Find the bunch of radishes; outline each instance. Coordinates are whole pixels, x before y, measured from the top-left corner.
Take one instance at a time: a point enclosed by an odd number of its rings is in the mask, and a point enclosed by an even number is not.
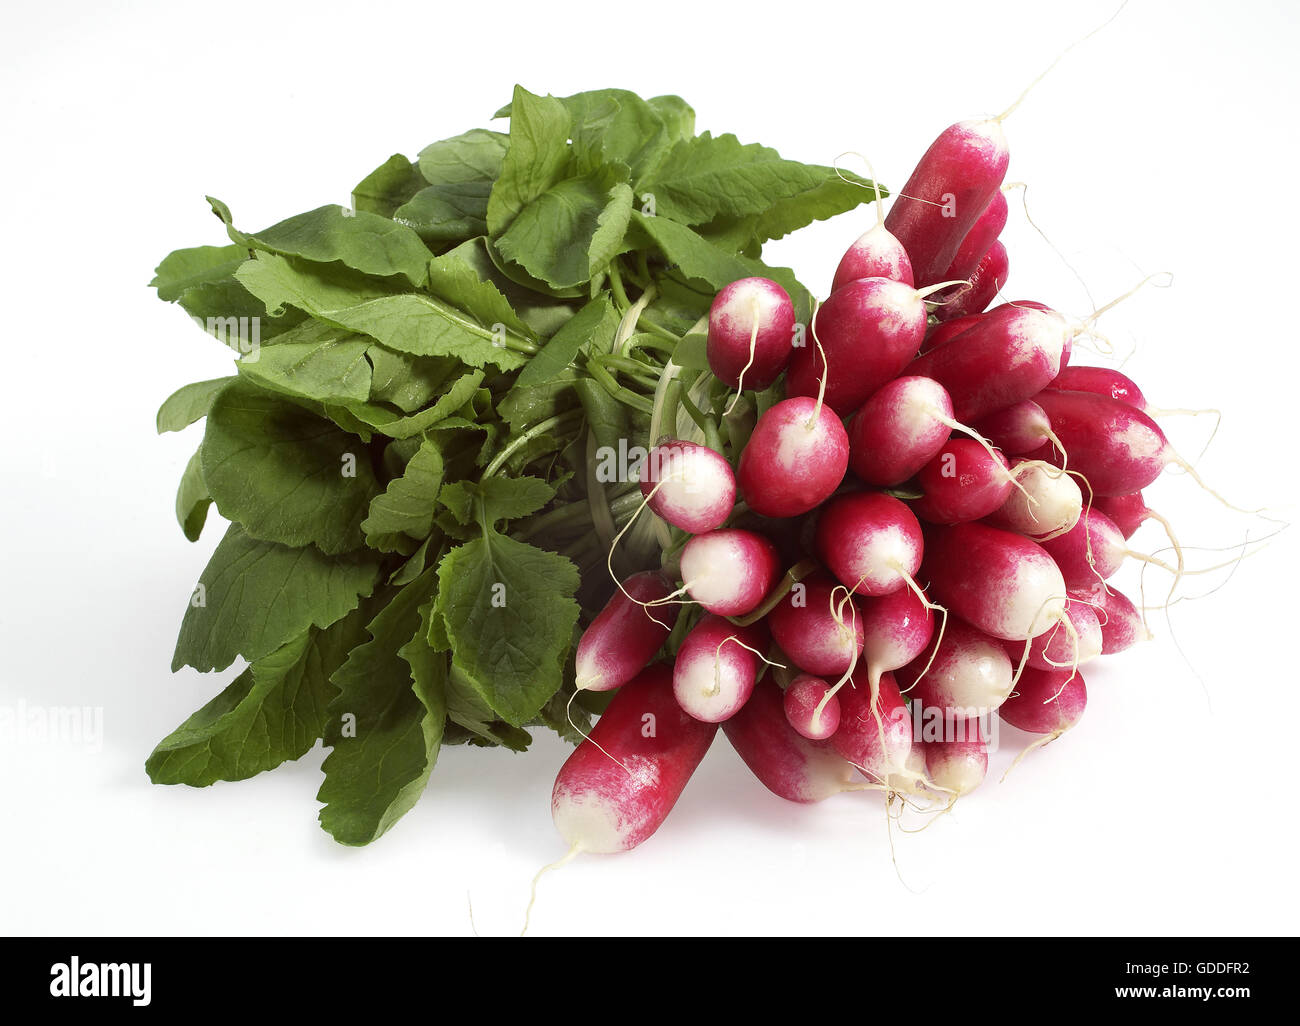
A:
[[[734,389],[767,389],[785,375],[785,399],[762,412],[734,468],[722,454],[695,441],[659,439],[640,478],[646,506],[691,537],[665,568],[628,577],[582,637],[576,656],[577,688],[617,692],[590,736],[563,765],[553,791],[554,820],[574,851],[609,852],[632,848],[660,826],[719,727],[765,786],[787,800],[807,803],[856,786],[952,800],[981,783],[988,766],[986,740],[972,722],[995,712],[1016,727],[1054,739],[1078,721],[1087,700],[1081,664],[1146,636],[1135,604],[1105,583],[1129,553],[1126,540],[1150,514],[1140,492],[1177,458],[1133,383],[1114,370],[1068,366],[1074,340],[1089,328],[1035,301],[1007,302],[986,310],[1006,281],[1007,253],[998,238],[1008,216],[1003,184],[1009,152],[998,120],[961,122],[945,130],[927,151],[885,218],[855,242],[838,265],[831,294],[801,332],[788,294],[766,278],[740,279],[717,294],[708,319],[707,356],[713,374]],[[952,728],[940,740],[914,743],[909,701],[942,711]],[[705,612],[684,635],[673,628],[687,603]],[[738,491],[749,514],[744,528],[735,523]]]

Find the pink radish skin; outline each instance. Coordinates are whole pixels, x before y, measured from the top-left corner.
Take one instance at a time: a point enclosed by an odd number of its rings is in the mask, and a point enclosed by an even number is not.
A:
[[[932,349],[906,366],[904,373],[932,377],[948,390],[957,420],[972,424],[1023,399],[1034,398],[1060,372],[1062,351],[1071,332],[1063,316],[1040,310],[1003,308],[982,317],[974,326],[938,348]]]
[[[999,707],[1011,693],[1014,667],[1003,642],[996,640],[954,616],[950,616],[941,638],[934,642],[897,674],[897,681],[913,702],[924,708],[942,709],[945,716],[965,720],[978,718]]]
[[[1007,460],[994,450],[993,454],[973,439],[954,437],[948,441],[936,456],[922,468],[916,478],[924,496],[912,502],[912,508],[920,518],[933,523],[948,524],[980,519],[1002,506],[1015,488]]]
[[[832,285],[832,292],[854,280],[876,277],[897,281],[909,286],[914,284],[911,262],[901,243],[881,223],[867,231],[854,242],[845,253],[836,270]]]
[[[674,590],[666,576],[656,571],[646,571],[627,578],[584,632],[578,644],[575,657],[576,687],[580,690],[605,691],[621,687],[646,666],[667,639],[678,616],[679,606],[671,604],[659,605],[647,610],[642,604],[666,598]]]
[[[802,736],[810,740],[825,740],[835,733],[839,725],[841,713],[838,697],[832,694],[819,715],[816,709],[830,690],[830,686],[825,680],[808,674],[803,674],[795,678],[785,692],[783,703],[786,717],[791,727]]]
[[[1050,421],[1040,405],[1029,399],[1024,399],[988,416],[976,422],[975,429],[993,445],[1010,455],[1020,455],[1031,452],[1050,442]]]
[[[695,536],[683,548],[680,563],[682,580],[690,597],[708,611],[721,616],[743,616],[755,609],[771,589],[780,573],[777,549],[767,538],[750,531],[738,529],[722,529]]]
[[[1093,509],[1107,515],[1120,530],[1127,541],[1147,519],[1151,519],[1155,514],[1146,505],[1142,493],[1139,491],[1125,495],[1094,498]]]
[[[922,286],[944,281],[943,274],[953,262],[962,243],[1000,188],[1009,162],[1009,151],[1000,124],[994,120],[960,122],[945,129],[927,150],[894,201],[884,224],[900,241],[911,258],[916,284]]]
[[[964,523],[946,527],[932,525],[925,532],[925,558],[921,575],[929,581],[930,597],[975,627],[996,638],[1024,641],[1042,633],[1064,616],[1066,589],[1060,570],[1044,548],[1028,538],[980,523]]]
[[[1094,497],[1123,495],[1141,490],[1153,482],[1168,465],[1181,463],[1163,432],[1148,415],[1132,406],[1106,396],[1074,391],[1043,391],[1034,398],[1049,417],[1054,431],[1069,454],[1069,468],[1083,475]],[[1060,456],[1047,446],[1033,455],[1059,465]]]
[[[1149,640],[1150,636],[1142,620],[1141,614],[1127,597],[1112,587],[1096,582],[1091,588],[1073,590],[1070,594],[1072,598],[1092,606],[1099,622],[1102,639],[1102,655],[1109,655],[1124,651],[1140,641]]]
[[[935,349],[961,334],[975,324],[983,314],[971,314],[954,318],[935,325],[928,329],[926,337],[921,348],[922,353]]]
[[[1120,569],[1129,551],[1120,529],[1104,514],[1094,508],[1084,509],[1076,525],[1065,533],[1053,539],[1041,542],[1060,569],[1069,589],[1087,588],[1101,580],[1109,579]]]
[[[1086,686],[1082,675],[1069,669],[1048,671],[1026,668],[1017,683],[1016,693],[999,708],[999,715],[1006,722],[1019,729],[1038,734],[1060,734],[1074,726],[1082,716],[1087,702]]]
[[[786,367],[793,352],[795,314],[791,298],[779,284],[764,278],[743,278],[726,286],[718,293],[710,307],[706,351],[710,368],[716,377],[733,388],[740,387],[743,372],[743,386],[747,389],[763,389],[771,385]],[[756,317],[759,328],[755,339],[754,328]],[[751,362],[751,337],[754,343]]]
[[[787,722],[781,689],[770,676],[757,684],[748,702],[732,717],[722,724],[722,729],[735,750],[761,783],[777,796],[792,802],[809,803],[821,801],[837,793],[853,789],[854,770],[828,743],[808,740],[797,733]]]
[[[861,615],[864,633],[863,658],[867,667],[868,683],[874,686],[882,673],[900,669],[917,657],[930,643],[935,631],[935,615],[910,588],[902,588],[888,595],[863,600]]]
[[[1028,300],[1014,300],[995,306],[986,312],[991,313],[1007,309],[1031,309],[1051,313],[1055,312],[1052,307],[1038,301]],[[1060,367],[1063,371],[1069,364],[1072,353],[1073,335],[1067,337],[1061,359]]]
[[[739,463],[740,487],[747,503],[754,512],[771,517],[789,517],[801,515],[818,506],[834,492],[844,478],[849,463],[849,440],[842,423],[830,408],[812,398],[800,397],[783,400],[768,409],[759,420],[742,453]]]
[[[1078,523],[1083,510],[1083,497],[1080,487],[1070,475],[1037,461],[1015,460],[1012,464],[1012,471],[1021,488],[1012,490],[1003,504],[986,518],[989,524],[1042,540],[1042,536],[1068,530]]]
[[[1030,642],[1026,665],[1041,670],[1068,669],[1085,663],[1102,654],[1103,638],[1100,624],[1096,611],[1089,605],[1075,599],[1067,603],[1066,614],[1078,637],[1077,647],[1074,636],[1060,623]],[[1018,666],[1025,655],[1023,642],[1003,642],[1013,665]]]
[[[962,241],[953,260],[939,280],[966,280],[974,274],[998,239],[1007,223],[1009,211],[1006,194],[1000,189],[995,192],[987,205]]]
[[[849,686],[840,690],[841,723],[830,742],[837,752],[873,781],[879,783],[915,777],[908,764],[912,748],[913,723],[892,674],[886,673],[881,676],[876,700],[873,708],[870,690],[863,686]]]
[[[854,416],[849,425],[849,462],[854,473],[866,483],[882,487],[899,484],[913,476],[938,453],[953,430],[943,420],[952,420],[952,404],[945,389],[932,379],[915,376],[895,378],[870,396]]]
[[[866,492],[839,496],[823,507],[816,529],[816,548],[823,562],[842,583],[858,595],[872,596],[887,595],[905,586],[908,579],[914,577],[921,563],[924,544],[920,526],[915,516],[902,501],[883,493]]]
[[[1150,411],[1150,405],[1136,383],[1117,370],[1099,367],[1075,365],[1063,368],[1061,373],[1045,387],[1053,391],[1071,391],[1086,392],[1111,398],[1145,412]]]
[[[766,646],[765,634],[759,626],[737,627],[721,617],[706,614],[687,634],[677,653],[672,678],[672,689],[679,705],[691,716],[704,722],[719,723],[734,715],[750,697],[762,665],[760,657],[755,651],[762,652]]]
[[[847,672],[862,651],[864,640],[863,620],[856,602],[847,598],[846,590],[825,574],[818,574],[794,585],[791,592],[766,616],[765,621],[775,641],[797,666],[808,674],[839,676]]]
[[[983,312],[1006,285],[1009,277],[1009,256],[1004,244],[995,241],[969,278],[969,286],[959,287],[950,300],[937,308],[936,313],[940,319],[958,318]]]
[[[704,533],[720,527],[734,509],[736,490],[735,477],[727,460],[709,447],[688,441],[669,439],[657,444],[650,450],[640,484],[641,490],[651,510],[668,523],[692,534]]]
[[[629,850],[646,840],[663,822],[714,739],[717,725],[698,722],[680,709],[673,697],[670,668],[660,665],[648,667],[618,691],[590,735],[569,757],[558,772],[552,795],[552,815],[558,831],[573,849],[594,853],[610,853]],[[654,731],[646,731],[646,722],[654,723]]]
[[[807,343],[795,351],[787,376],[787,395],[817,397],[823,372],[826,378],[825,403],[842,416],[852,412],[880,387],[898,375],[919,350],[926,329],[926,309],[920,293],[910,286],[883,277],[854,280],[838,289],[817,309]]]
[[[987,744],[976,735],[972,738],[969,734],[966,740],[954,740],[928,741],[922,744],[927,775],[935,786],[957,797],[970,793],[983,782],[987,774],[988,762]],[[973,728],[978,733],[978,725]]]

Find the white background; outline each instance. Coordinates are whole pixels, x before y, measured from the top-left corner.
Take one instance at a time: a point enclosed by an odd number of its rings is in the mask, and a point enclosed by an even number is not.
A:
[[[564,850],[547,814],[550,785],[566,748],[546,736],[525,756],[458,748],[443,752],[425,799],[371,849],[337,847],[314,823],[321,751],[255,780],[199,790],[150,786],[142,769],[151,747],[231,677],[168,672],[176,627],[221,525],[189,545],[172,519],[173,490],[201,429],[155,438],[154,409],[179,384],[228,373],[228,354],[144,286],[170,248],[225,241],[202,195],[227,200],[241,225],[257,228],[325,202],[347,202],[350,186],[385,158],[484,123],[517,82],[559,95],[609,84],[688,98],[706,127],[824,164],[846,149],[867,153],[883,183],[899,186],[930,139],[955,119],[998,113],[1066,46],[1110,16],[1112,4],[717,4],[602,5],[547,3],[46,3],[10,8],[0,82],[0,275],[4,298],[3,500],[0,513],[0,705],[102,706],[103,749],[0,740],[0,930],[10,933],[470,933],[497,934],[518,931],[532,872]],[[1089,669],[1090,709],[1077,729],[996,783],[1012,751],[999,752],[989,782],[921,835],[894,832],[896,873],[880,798],[859,792],[804,809],[768,795],[720,738],[665,827],[634,854],[581,859],[543,881],[534,933],[1288,933],[1296,931],[1295,534],[1288,531],[1211,597],[1153,615],[1156,642]],[[1012,293],[1085,315],[1093,306],[1066,261],[1101,303],[1160,269],[1176,275],[1172,289],[1146,289],[1101,321],[1150,398],[1159,406],[1221,407],[1225,424],[1200,469],[1239,504],[1294,510],[1295,486],[1297,13],[1294,3],[1132,3],[1110,27],[1071,52],[1008,121],[1013,179],[1030,182],[1029,208],[1064,260],[1012,210]],[[1232,546],[1270,525],[1224,511],[1187,481],[1170,475],[1148,493],[1189,545]],[[843,248],[872,218],[867,208],[770,246],[768,256],[823,290]],[[1166,422],[1176,445],[1195,455],[1209,424],[1185,418]],[[1157,548],[1160,534],[1146,527],[1136,545]],[[1198,594],[1223,578],[1211,574],[1186,589]],[[1191,553],[1204,566],[1226,555]]]

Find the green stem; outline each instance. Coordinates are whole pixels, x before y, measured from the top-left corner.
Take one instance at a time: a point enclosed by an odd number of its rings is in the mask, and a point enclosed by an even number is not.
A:
[[[591,376],[611,397],[620,402],[647,415],[653,414],[653,402],[648,398],[622,386],[596,360],[588,361],[586,369]]]
[[[655,388],[658,382],[658,374],[655,369],[642,362],[625,357],[609,355],[594,357],[602,366],[609,367],[636,378],[640,384],[645,385],[651,389]]]
[[[542,421],[530,428],[507,445],[491,462],[482,474],[484,478],[490,477],[497,473],[511,455],[537,436],[572,420],[581,418],[584,412],[580,409],[574,409],[557,415]]]
[[[675,345],[681,341],[681,337],[677,335],[667,328],[657,323],[643,314],[639,320],[638,324],[648,333],[658,336],[667,342],[673,343]]]
[[[616,259],[609,264],[608,272],[610,285],[617,305],[621,313],[625,312],[631,304],[627,296]]]

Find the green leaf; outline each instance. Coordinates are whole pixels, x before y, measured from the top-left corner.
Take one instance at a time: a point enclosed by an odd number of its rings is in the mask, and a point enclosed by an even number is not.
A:
[[[274,344],[261,347],[256,359],[244,358],[237,365],[240,375],[245,379],[268,390],[324,403],[342,403],[368,400],[372,391],[371,370],[368,354],[374,344],[370,338],[329,327],[322,338],[309,341],[288,341],[289,332]]]
[[[394,219],[409,226],[426,241],[437,243],[462,240],[486,233],[488,199],[494,182],[500,172],[509,137],[497,132],[475,129],[461,135],[435,143],[420,152],[419,166],[422,180],[428,183],[393,213]]]
[[[617,89],[603,89],[576,94],[562,100],[571,115],[573,145],[581,170],[590,171],[609,163],[621,163],[629,167],[632,179],[638,181],[653,170],[665,157],[676,138],[677,123],[671,131],[654,106],[630,91]]]
[[[454,665],[465,671],[480,696],[500,718],[517,727],[532,719],[562,683],[562,661],[570,648],[572,631],[580,610],[573,598],[579,583],[577,568],[566,558],[488,530],[481,537],[452,550],[439,565],[438,610],[453,650]]]
[[[172,394],[162,405],[157,414],[156,423],[158,433],[180,431],[206,416],[216,395],[233,379],[228,376],[185,385]]]
[[[152,782],[203,787],[220,780],[242,780],[300,757],[312,748],[325,729],[325,710],[336,689],[328,681],[352,647],[361,641],[363,621],[355,611],[325,631],[311,629],[250,665],[218,696],[195,713],[157,746],[145,765]]]
[[[448,675],[446,689],[448,716],[451,722],[469,731],[477,737],[475,743],[494,746],[500,745],[516,752],[525,751],[532,742],[531,735],[524,730],[501,721],[482,698],[477,687],[460,668],[453,665]]]
[[[401,154],[394,154],[356,186],[352,192],[353,206],[356,210],[391,218],[397,209],[409,201],[426,183],[417,165]]]
[[[860,204],[873,202],[875,195],[872,181],[842,170],[843,179],[831,168],[818,168],[826,174],[822,183],[799,194],[778,200],[756,217],[755,236],[762,241],[780,238],[817,220],[825,220],[855,208]],[[880,193],[883,198],[889,195],[888,190],[881,186]]]
[[[674,95],[664,95],[650,98],[647,102],[658,114],[666,127],[673,142],[689,140],[695,136],[695,112],[683,99]]]
[[[219,247],[205,246],[177,250],[168,255],[157,267],[150,286],[156,288],[160,299],[170,302],[176,301],[184,292],[196,286],[230,277],[241,263],[248,258],[247,247],[232,245]]]
[[[325,776],[316,799],[323,804],[319,817],[322,827],[342,844],[364,845],[379,837],[413,806],[424,789],[435,762],[446,714],[436,660],[421,660],[421,677],[417,682],[411,665],[403,654],[421,626],[420,607],[430,599],[435,571],[431,568],[398,591],[367,627],[372,640],[353,649],[332,679],[339,692],[328,706],[325,739],[331,750],[322,767]]]
[[[418,164],[423,178],[431,185],[492,182],[500,175],[510,137],[503,133],[481,129],[472,129],[468,132],[431,144],[420,151]]]
[[[218,396],[209,414],[202,451],[203,478],[222,515],[243,525],[253,538],[294,546],[314,544],[327,554],[348,551],[362,544],[361,523],[371,499],[379,490],[368,454],[355,437],[301,407],[237,381]]]
[[[519,373],[513,389],[522,390],[543,384],[568,369],[581,348],[594,339],[600,339],[608,349],[618,325],[619,317],[607,291],[588,303],[562,327]]]
[[[231,524],[201,576],[183,620],[171,669],[188,665],[202,672],[227,668],[239,655],[253,663],[313,627],[326,628],[356,607],[361,597],[369,594],[378,577],[379,565],[364,553],[330,557],[311,547],[295,549],[251,538],[238,524]]]
[[[402,475],[390,481],[385,491],[372,500],[367,518],[361,525],[368,544],[379,548],[374,542],[384,536],[404,533],[418,540],[428,535],[432,529],[438,492],[442,483],[444,468],[441,452],[433,440],[425,440],[406,466]]]
[[[461,248],[430,260],[428,288],[431,292],[462,310],[468,312],[480,323],[490,327],[499,324],[525,338],[536,338],[535,333],[518,316],[501,290],[491,281],[483,278],[473,265],[462,255]]]
[[[328,205],[291,217],[255,234],[245,234],[233,230],[226,205],[210,200],[236,241],[260,250],[319,263],[337,263],[367,275],[385,277],[401,275],[417,288],[424,284],[431,253],[413,230],[386,217],[360,210],[352,211],[337,205]]]
[[[815,191],[835,175],[832,169],[782,159],[775,150],[755,144],[742,145],[734,135],[727,134],[717,137],[704,133],[690,140],[678,143],[643,188],[654,195],[656,214],[686,224],[701,224],[722,215],[733,217],[764,213],[775,203]],[[862,202],[871,197],[864,189]]]
[[[475,368],[489,363],[510,370],[524,364],[526,357],[498,344],[499,337],[465,313],[433,297],[417,293],[385,293],[366,283],[346,283],[334,280],[275,255],[263,254],[241,267],[236,277],[271,309],[278,309],[286,304],[298,307],[318,319],[374,338],[390,348],[420,356],[453,356]]]
[[[388,404],[408,414],[416,412],[428,406],[448,389],[448,381],[453,381],[460,377],[464,365],[452,357],[417,357],[410,354],[397,352],[377,344],[369,347],[368,358],[372,368],[370,402]]]
[[[502,162],[500,173],[490,195],[487,212],[489,234],[496,237],[506,230],[519,212],[560,180],[569,157],[570,116],[562,102],[550,96],[537,96],[516,85],[511,107],[509,144]]]
[[[632,211],[633,197],[625,166],[608,166],[589,174],[561,181],[520,209],[507,230],[497,239],[497,247],[502,256],[521,265],[528,273],[558,288],[576,287],[592,279],[606,267],[622,243]]]
[[[463,481],[447,484],[438,500],[464,525],[476,521],[483,524],[494,525],[499,521],[522,518],[538,511],[554,497],[555,489],[545,481],[528,476],[514,478],[488,477],[479,482]]]
[[[212,501],[202,476],[201,463],[201,452],[197,451],[191,457],[183,474],[177,493],[175,506],[177,518],[187,539],[191,541],[197,541],[205,524],[208,510]]]
[[[489,282],[505,296],[510,306],[536,337],[551,337],[574,313],[577,308],[558,301],[553,296],[537,292],[519,283],[499,269],[496,261],[500,258],[489,251],[487,238],[479,237],[464,242],[444,255],[469,265],[481,281]]]
[[[345,408],[363,423],[394,439],[408,438],[438,427],[464,406],[473,396],[483,378],[483,371],[474,371],[461,377],[447,389],[430,408],[405,416],[373,403],[352,403]]]

